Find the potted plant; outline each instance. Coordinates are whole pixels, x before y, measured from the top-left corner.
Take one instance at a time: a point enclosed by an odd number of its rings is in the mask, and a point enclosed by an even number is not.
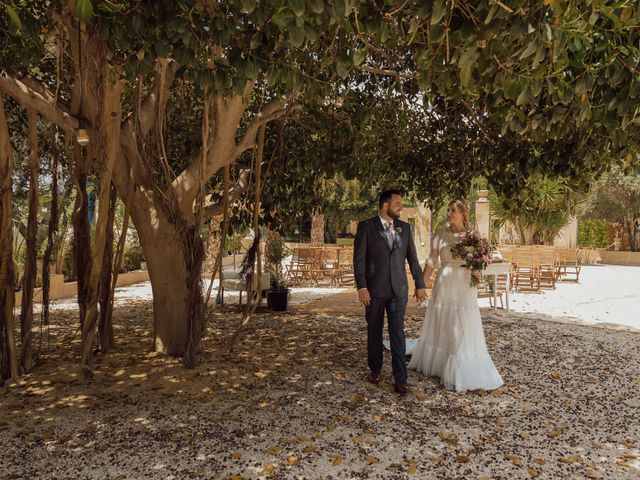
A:
[[[287,286],[282,263],[285,258],[290,255],[291,251],[286,245],[282,236],[275,231],[269,230],[266,237],[265,252],[266,268],[270,273],[270,287],[267,297],[268,305],[270,309],[278,311],[283,311],[287,309],[288,304],[289,290]]]

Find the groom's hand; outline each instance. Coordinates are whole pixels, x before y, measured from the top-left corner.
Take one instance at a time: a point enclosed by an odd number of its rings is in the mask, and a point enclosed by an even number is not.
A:
[[[371,297],[369,292],[367,288],[362,288],[358,290],[358,294],[360,302],[367,306],[371,303]]]
[[[419,303],[427,299],[428,298],[427,291],[426,289],[422,288],[420,289],[416,289],[414,295]]]

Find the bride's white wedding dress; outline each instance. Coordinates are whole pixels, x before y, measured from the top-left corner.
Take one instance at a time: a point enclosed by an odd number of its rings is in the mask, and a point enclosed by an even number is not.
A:
[[[431,243],[431,252],[428,264],[435,268],[440,266],[426,312],[419,340],[412,354],[409,367],[430,376],[438,376],[445,388],[457,391],[482,389],[491,390],[500,387],[503,382],[488,352],[478,305],[476,288],[470,286],[470,270],[462,266],[461,260],[452,257],[450,249],[463,237],[465,233],[453,233],[446,229],[441,229],[434,236]]]

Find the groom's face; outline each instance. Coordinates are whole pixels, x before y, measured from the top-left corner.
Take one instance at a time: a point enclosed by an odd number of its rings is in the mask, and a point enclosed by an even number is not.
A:
[[[403,206],[402,201],[402,197],[399,195],[393,195],[391,199],[388,204],[387,211],[387,215],[394,219],[399,219],[402,211]]]

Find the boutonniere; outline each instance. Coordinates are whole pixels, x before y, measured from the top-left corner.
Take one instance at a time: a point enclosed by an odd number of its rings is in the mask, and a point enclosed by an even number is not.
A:
[[[401,235],[403,230],[404,229],[400,226],[399,226],[395,228],[396,232]]]

